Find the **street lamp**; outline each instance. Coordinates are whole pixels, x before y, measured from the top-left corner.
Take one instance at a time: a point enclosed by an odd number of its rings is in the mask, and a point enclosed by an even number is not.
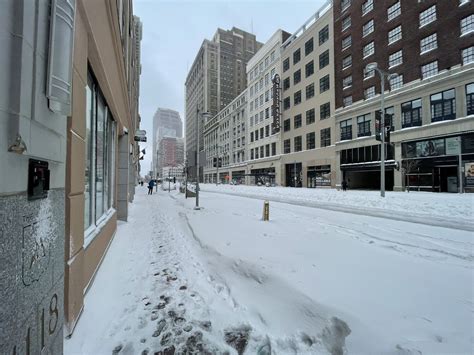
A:
[[[201,116],[204,117],[209,117],[211,113],[207,112],[200,113],[199,108],[197,105],[197,110],[196,123],[197,127],[196,131],[197,137],[196,142],[197,140],[196,149],[196,161],[197,169],[196,190],[196,204],[194,208],[196,210],[200,210],[199,201],[199,182],[200,174],[199,151],[199,125]]]
[[[384,100],[385,82],[385,78],[387,78],[389,82],[398,76],[398,74],[391,74],[384,71],[378,68],[378,63],[374,62],[370,63],[366,66],[366,71],[370,71],[374,70],[380,75],[381,79],[381,118],[380,122],[381,152],[381,162],[380,189],[381,197],[385,197],[385,113]]]

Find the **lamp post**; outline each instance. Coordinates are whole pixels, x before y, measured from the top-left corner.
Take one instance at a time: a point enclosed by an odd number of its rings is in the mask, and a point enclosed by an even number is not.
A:
[[[380,187],[380,191],[381,197],[385,197],[385,113],[384,100],[385,82],[385,78],[387,78],[389,82],[398,76],[397,74],[391,74],[384,71],[378,68],[378,63],[374,62],[370,63],[366,66],[366,71],[374,70],[380,75],[381,79],[381,118],[380,122],[381,152]]]
[[[197,169],[196,190],[196,204],[194,208],[196,210],[200,210],[199,201],[199,180],[200,174],[199,151],[199,126],[201,115],[204,117],[207,117],[211,114],[207,112],[200,113],[199,108],[197,105],[197,112],[196,123],[197,127],[196,132],[197,136],[196,143],[197,141],[196,148],[196,163]]]

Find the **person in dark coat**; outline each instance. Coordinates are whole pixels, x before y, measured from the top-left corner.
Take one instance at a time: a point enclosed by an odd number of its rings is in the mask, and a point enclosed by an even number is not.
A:
[[[152,195],[153,191],[154,184],[154,180],[153,179],[149,181],[148,186],[148,195]]]
[[[347,190],[348,184],[346,180],[344,179],[341,184],[342,186],[342,190],[345,191]]]

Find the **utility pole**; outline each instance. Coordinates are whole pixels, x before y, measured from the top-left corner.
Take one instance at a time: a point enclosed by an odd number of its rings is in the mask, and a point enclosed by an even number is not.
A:
[[[197,127],[196,131],[197,137],[196,142],[197,140],[196,151],[196,163],[197,167],[196,192],[196,204],[194,208],[196,210],[200,210],[199,201],[199,180],[200,174],[199,151],[199,122],[201,117],[200,114],[199,108],[197,105],[197,118],[196,116]],[[201,115],[206,117],[210,114],[206,112],[205,112],[201,114]]]

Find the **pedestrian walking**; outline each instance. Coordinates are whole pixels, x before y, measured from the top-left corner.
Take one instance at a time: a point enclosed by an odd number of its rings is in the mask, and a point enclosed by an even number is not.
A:
[[[347,190],[348,184],[346,180],[345,179],[343,180],[341,186],[342,184],[342,190],[345,191]]]
[[[149,181],[148,186],[148,195],[152,195],[153,193],[154,181],[153,179]]]

